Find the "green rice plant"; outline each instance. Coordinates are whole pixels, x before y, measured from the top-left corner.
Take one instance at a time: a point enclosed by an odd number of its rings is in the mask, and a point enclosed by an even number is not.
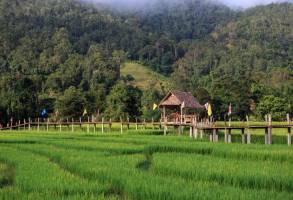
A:
[[[4,159],[15,164],[16,168],[16,173],[14,182],[12,186],[17,189],[14,191],[7,190],[4,192],[11,192],[13,196],[16,190],[19,194],[20,192],[23,197],[27,196],[28,197],[34,196],[39,199],[46,198],[50,197],[50,199],[54,198],[58,199],[62,199],[65,197],[71,198],[71,197],[79,199],[87,199],[92,197],[90,196],[103,196],[103,186],[95,182],[91,182],[64,170],[54,163],[53,163],[48,159],[44,157],[35,155],[25,151],[20,151],[14,148],[10,147],[5,147],[1,146],[1,159]],[[1,192],[0,191],[0,198],[3,194],[3,198],[8,195]]]
[[[16,199],[19,195],[27,199],[31,198],[39,199],[171,199],[292,199],[292,179],[293,155],[292,148],[285,145],[248,145],[215,143],[193,140],[185,136],[170,135],[166,137],[158,135],[144,134],[140,131],[132,131],[122,134],[118,131],[112,134],[106,133],[88,134],[84,132],[48,132],[44,131],[20,132],[0,132],[0,164],[7,166],[14,166],[15,174],[12,184],[8,187],[0,188],[0,199]]]
[[[169,153],[165,154],[155,154],[153,161],[154,165],[152,169],[155,173],[166,175],[170,175],[179,176],[189,180],[215,181],[216,182],[223,185],[231,185],[237,187],[256,189],[260,189],[280,191],[285,191],[289,192],[292,191],[293,185],[293,173],[291,169],[293,164],[268,161],[245,161],[226,158],[218,158],[200,155],[193,155],[191,154],[187,155],[180,153]]]

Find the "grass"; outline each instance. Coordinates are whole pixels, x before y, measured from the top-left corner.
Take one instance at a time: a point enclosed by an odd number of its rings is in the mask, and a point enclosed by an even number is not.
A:
[[[119,132],[88,134],[84,132],[60,132],[14,131],[0,132],[0,199],[136,199],[283,199],[293,199],[293,153],[292,148],[282,144],[275,144],[271,146],[260,144],[245,145],[237,144],[211,143],[204,140],[192,140],[186,136],[169,135],[168,138],[157,134],[157,130],[153,136],[150,130],[142,130],[136,131],[132,130],[123,134]]]
[[[160,89],[161,85],[168,89],[170,84],[168,78],[160,74],[155,72],[148,68],[140,64],[133,62],[126,62],[126,63],[122,65],[120,71],[121,71],[121,75],[125,76],[128,75],[132,75],[134,78],[133,84],[143,90],[145,90],[147,86],[151,85],[149,84],[154,84],[156,88]]]

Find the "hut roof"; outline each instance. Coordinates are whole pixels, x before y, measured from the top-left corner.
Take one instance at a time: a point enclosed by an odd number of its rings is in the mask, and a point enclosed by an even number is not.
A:
[[[167,107],[181,106],[184,108],[191,108],[198,109],[202,109],[205,107],[203,106],[202,106],[190,92],[174,91],[170,91],[161,102],[159,105],[160,107],[167,106]]]

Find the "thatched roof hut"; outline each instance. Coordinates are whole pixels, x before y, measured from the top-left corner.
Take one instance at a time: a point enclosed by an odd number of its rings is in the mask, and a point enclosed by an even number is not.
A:
[[[175,109],[180,110],[180,115],[179,117],[181,122],[186,121],[186,120],[182,118],[186,118],[183,115],[184,109],[192,109],[196,110],[200,109],[204,109],[204,106],[200,104],[197,100],[190,92],[175,91],[170,91],[163,99],[158,106],[163,109],[163,119],[166,120],[166,113],[165,109]],[[173,120],[172,118],[172,121],[176,121],[178,120]]]
[[[190,92],[174,91],[172,91],[168,93],[161,102],[160,101],[159,107],[177,107],[179,106],[183,108],[204,109],[204,105],[203,107]]]

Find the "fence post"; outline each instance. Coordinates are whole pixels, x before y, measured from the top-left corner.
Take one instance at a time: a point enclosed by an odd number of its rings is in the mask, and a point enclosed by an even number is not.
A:
[[[123,122],[121,117],[120,116],[121,129],[121,135],[123,132]]]
[[[96,117],[93,117],[92,115],[92,119],[94,123],[94,133],[96,133]]]
[[[13,118],[11,118],[10,121],[10,131],[12,131],[13,122]]]
[[[88,117],[87,123],[88,121],[87,126],[87,133],[91,132],[90,131],[90,117],[88,115],[87,119]]]
[[[288,129],[288,144],[290,147],[292,143],[291,134],[290,120],[290,116],[291,115],[287,114]]]
[[[152,116],[152,129],[155,130],[154,119]]]
[[[102,117],[102,133],[104,133],[104,117]]]
[[[146,128],[146,119],[144,119],[144,131]]]
[[[31,119],[29,117],[28,126],[30,132],[31,130]]]
[[[268,115],[265,115],[265,120],[267,128],[266,126],[265,130],[265,144],[268,144]]]
[[[74,131],[74,119],[72,117],[71,130],[73,133]]]
[[[59,131],[62,132],[62,119],[60,119],[59,122]]]
[[[130,127],[130,120],[128,116],[127,118],[127,128],[129,131]]]
[[[247,122],[247,128],[248,126],[247,131],[247,144],[251,144],[251,133],[249,121],[249,117],[247,114],[246,118]]]
[[[138,130],[138,121],[136,117],[136,130]]]
[[[268,136],[268,144],[271,145],[272,143],[272,116],[270,113],[269,117],[269,121]]]
[[[49,118],[47,118],[47,127],[46,128],[48,133],[49,129]]]
[[[80,126],[81,131],[82,129],[82,118],[80,116],[79,120]]]
[[[40,118],[37,118],[37,130],[39,133],[40,129]]]
[[[26,129],[26,120],[25,119],[23,120],[24,124],[24,132]]]
[[[109,126],[110,131],[112,131],[112,119],[110,117]]]
[[[69,120],[70,119],[66,118],[66,123],[67,129],[69,132]]]

